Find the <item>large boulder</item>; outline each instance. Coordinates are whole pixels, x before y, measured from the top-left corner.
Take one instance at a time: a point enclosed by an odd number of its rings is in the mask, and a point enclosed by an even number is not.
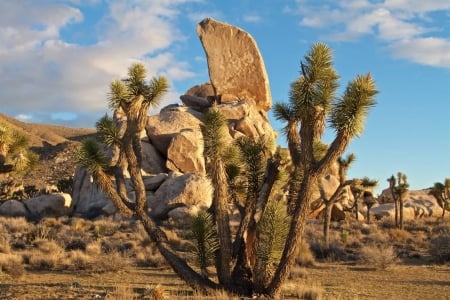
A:
[[[72,199],[73,215],[75,216],[87,218],[95,218],[99,216],[111,214],[111,201],[95,183],[90,175],[85,169],[78,167],[75,172],[74,179],[74,185]]]
[[[190,108],[173,105],[165,108],[157,115],[148,117],[146,127],[146,131],[150,142],[167,158],[166,166],[169,170],[187,172],[199,172],[204,173],[203,142],[201,131],[202,114]]]
[[[142,156],[142,170],[149,174],[156,174],[165,173],[168,171],[166,167],[166,160],[161,154],[148,140],[148,138],[144,138],[141,140],[142,150],[141,152]]]
[[[231,137],[235,138],[242,135],[235,133],[240,133],[245,136],[257,139],[262,136],[264,136],[275,142],[277,134],[272,128],[266,114],[258,109],[254,101],[250,100],[241,100],[231,103],[224,103],[216,107],[225,117],[228,121],[228,125]]]
[[[371,208],[370,213],[372,215],[377,219],[387,218],[394,219],[395,217],[395,208],[393,203],[386,203],[377,205]],[[405,205],[403,211],[403,219],[406,220],[412,220],[416,217],[414,208],[410,206]]]
[[[42,195],[37,197],[24,200],[24,204],[26,208],[29,212],[31,218],[40,219],[46,217],[58,217],[68,215],[72,212],[72,208],[71,204],[72,200],[70,195],[65,193],[53,193],[55,194]]]
[[[265,67],[264,62],[256,43],[252,36],[240,28],[208,18],[206,18],[197,25],[197,33],[200,39],[206,54],[210,79],[217,96],[220,98],[221,103],[235,101],[238,99],[253,99],[261,110],[267,111],[271,108],[272,104],[269,82]]]
[[[196,172],[205,173],[205,161],[203,155],[204,146],[203,143],[203,138],[201,132],[188,129],[183,130],[173,138],[167,150],[167,160],[166,165],[169,170],[175,171],[179,171],[183,173],[189,173]]]
[[[15,200],[16,199],[6,200],[3,204],[0,205],[0,215],[2,216],[15,217],[24,217],[29,218],[30,216],[29,212],[25,206],[23,201]]]
[[[425,189],[421,190],[410,190],[406,196],[404,202],[404,208],[410,209],[414,210],[415,216],[417,218],[433,216],[440,216],[442,213],[442,209],[439,205],[436,200],[433,196],[429,194],[430,189]],[[389,188],[384,190],[379,197],[381,203],[393,203],[393,199],[392,194]]]
[[[174,208],[187,207],[190,209],[184,210],[187,214],[190,211],[197,211],[197,208],[201,209],[207,209],[212,204],[213,188],[211,182],[204,174],[194,173],[181,175],[175,174],[171,176],[160,186],[156,192],[147,194],[148,202],[148,206],[153,216],[162,219],[166,219]],[[183,211],[179,209],[177,215],[179,218],[179,213]],[[195,206],[196,208],[189,208]]]

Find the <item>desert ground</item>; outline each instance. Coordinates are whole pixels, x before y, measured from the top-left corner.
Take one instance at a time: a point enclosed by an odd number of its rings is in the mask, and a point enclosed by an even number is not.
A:
[[[143,229],[136,221],[110,217],[92,221],[72,218],[48,219],[32,224],[22,218],[10,219],[0,218],[1,241],[0,246],[0,299],[231,299],[229,295],[219,292],[209,297],[197,295],[176,276],[153,248]],[[391,220],[381,220],[369,225],[356,221],[334,223],[332,240],[329,248],[322,247],[321,223],[316,221],[309,223],[288,281],[284,286],[284,299],[450,299],[450,265],[447,259],[450,251],[450,220],[430,219],[407,221],[403,230],[395,229]],[[189,243],[184,227],[176,224],[165,224],[171,242],[190,262]]]

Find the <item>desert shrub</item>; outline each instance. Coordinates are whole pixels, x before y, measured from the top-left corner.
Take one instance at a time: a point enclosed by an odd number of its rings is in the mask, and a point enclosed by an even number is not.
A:
[[[83,232],[88,232],[90,229],[92,225],[90,221],[84,219],[78,218],[72,218],[71,223],[71,227],[74,231]]]
[[[24,217],[6,218],[1,217],[1,220],[4,225],[10,233],[10,234],[14,234],[17,233],[21,236],[25,235],[33,228],[33,224],[29,223]]]
[[[161,285],[158,284],[158,285],[151,287],[147,287],[145,293],[144,292],[144,297],[145,299],[154,300],[162,300],[169,299],[169,295],[168,291],[164,289]]]
[[[24,254],[24,261],[26,261],[31,269],[38,270],[52,270],[56,268],[62,257],[61,254],[56,254],[58,255],[52,254],[48,254],[35,250],[32,251],[26,254]]]
[[[380,244],[378,245],[370,245],[364,246],[361,250],[360,257],[361,261],[367,264],[383,270],[387,269],[389,266],[394,265],[397,261],[397,257],[393,247],[390,245]]]
[[[450,230],[443,230],[436,236],[432,238],[430,242],[430,246],[429,250],[430,254],[437,263],[443,263],[449,261],[450,261]]]
[[[129,268],[129,263],[128,259],[122,256],[116,251],[112,251],[106,254],[101,254],[97,256],[92,258],[92,270],[99,273],[112,272],[117,272],[121,270],[125,270]]]
[[[308,271],[306,268],[302,267],[292,267],[290,271],[289,278],[290,280],[301,279],[307,279],[309,275]]]
[[[101,242],[99,241],[93,241],[95,242],[88,243],[86,246],[86,252],[88,255],[95,256],[100,255],[102,252]]]
[[[310,248],[314,255],[318,259],[325,259],[328,261],[340,261],[347,260],[347,256],[345,250],[338,241],[334,240],[330,241],[329,248],[325,246],[322,239],[315,239],[310,242]]]
[[[95,234],[96,235],[100,237],[108,236],[112,236],[113,234],[119,230],[119,223],[115,221],[110,218],[102,218],[104,219],[100,219],[93,222],[93,230]]]
[[[87,270],[91,268],[92,264],[92,258],[88,255],[82,251],[78,250],[73,250],[75,251],[69,251],[66,256],[62,261],[61,264],[61,268],[68,270]]]
[[[291,282],[285,284],[283,288],[283,294],[288,298],[293,297],[297,299],[314,300],[318,300],[323,299],[323,292],[324,292],[322,287],[316,284],[310,283],[306,284],[302,282],[298,283],[299,282]]]
[[[407,231],[402,229],[394,228],[388,230],[388,233],[393,243],[403,245],[405,245],[410,238],[411,238],[411,234]]]
[[[0,271],[5,273],[11,276],[12,278],[16,279],[22,277],[25,272],[24,266],[23,264],[23,260],[21,256],[16,254],[4,254],[0,253]]]
[[[167,266],[167,264],[164,258],[158,251],[154,251],[150,249],[142,249],[141,251],[137,251],[135,259],[136,265],[139,267],[154,267],[158,268],[160,267]]]
[[[362,241],[366,244],[384,244],[388,243],[390,239],[388,234],[384,231],[380,230],[375,230],[377,231],[372,231],[371,233],[367,235],[362,237]]]
[[[34,247],[35,247],[41,252],[44,254],[51,256],[56,256],[61,255],[64,251],[64,249],[55,241],[54,240],[36,239],[33,243]]]
[[[86,243],[84,240],[80,239],[73,239],[65,245],[65,250],[68,251],[77,250],[81,250],[85,251],[86,249]]]
[[[295,257],[295,262],[298,266],[302,266],[306,267],[313,266],[315,263],[315,258],[313,252],[312,252],[309,244],[303,240],[299,243],[299,244],[297,248],[297,253]]]
[[[37,223],[33,228],[29,234],[29,239],[32,240],[41,240],[54,239],[55,237],[55,232],[52,232],[52,228],[48,226],[44,223]]]
[[[118,300],[124,300],[137,299],[133,291],[132,287],[131,287],[127,285],[117,285],[113,287],[113,288],[110,295],[111,297],[111,299]]]

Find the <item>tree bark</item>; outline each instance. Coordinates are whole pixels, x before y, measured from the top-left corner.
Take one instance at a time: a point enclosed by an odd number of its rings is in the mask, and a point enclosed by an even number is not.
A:
[[[287,278],[289,274],[289,270],[294,260],[297,247],[300,239],[303,235],[306,223],[306,219],[312,195],[313,186],[317,178],[317,174],[311,172],[307,172],[304,177],[298,198],[299,203],[297,205],[292,218],[288,235],[286,239],[286,243],[283,252],[282,257],[271,282],[267,290],[267,294],[272,297],[277,298],[281,291],[282,284]]]
[[[324,219],[323,229],[324,239],[324,244],[325,248],[329,249],[330,239],[329,235],[330,231],[331,217],[331,212],[334,205],[335,204],[330,202],[332,201],[327,201],[325,202]]]
[[[404,218],[403,211],[403,197],[401,196],[399,200],[399,225],[398,227],[399,229],[403,229],[403,216]]]

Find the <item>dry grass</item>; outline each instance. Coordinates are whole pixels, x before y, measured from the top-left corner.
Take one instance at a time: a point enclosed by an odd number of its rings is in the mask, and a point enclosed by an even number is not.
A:
[[[93,295],[103,295],[107,293],[110,299],[150,299],[149,290],[159,285],[166,293],[168,299],[230,299],[226,293],[220,292],[208,298],[196,295],[170,271],[167,264],[151,242],[140,224],[131,220],[109,218],[93,221],[81,219],[55,218],[45,219],[36,224],[27,222],[22,218],[0,219],[0,299],[15,299],[15,296],[3,297],[3,291],[9,291],[19,299],[28,292],[35,296],[29,299],[61,299],[70,294],[73,299],[92,299]],[[385,221],[367,225],[355,222],[345,223],[334,223],[331,232],[331,247],[323,247],[322,224],[314,221],[307,225],[304,242],[299,245],[295,264],[291,271],[285,290],[285,298],[318,299],[353,299],[352,294],[358,299],[393,299],[384,293],[387,285],[399,295],[408,295],[409,299],[418,299],[414,293],[425,299],[446,299],[442,295],[450,294],[450,270],[448,265],[435,266],[428,253],[435,258],[444,257],[438,262],[445,263],[449,240],[449,221],[433,220],[408,221],[404,231],[387,225]],[[184,255],[186,236],[181,227],[166,226],[170,242]],[[82,288],[75,290],[70,284],[75,279],[82,282]],[[33,283],[44,288],[33,293]],[[361,277],[371,285],[359,284]],[[410,290],[404,290],[402,286],[408,286]],[[64,274],[72,276],[65,280]],[[40,275],[34,279],[34,272]],[[20,277],[20,282],[12,280]],[[402,260],[396,259],[399,254]],[[424,268],[417,265],[430,266]]]
[[[362,248],[361,253],[361,261],[366,264],[373,266],[382,270],[386,270],[389,266],[395,265],[398,260],[395,252],[393,247],[389,245],[383,245],[378,245],[366,246]]]
[[[23,276],[25,272],[24,266],[23,264],[23,260],[21,256],[16,254],[1,254],[0,252],[0,271],[5,273],[12,277],[13,279],[17,279]]]

